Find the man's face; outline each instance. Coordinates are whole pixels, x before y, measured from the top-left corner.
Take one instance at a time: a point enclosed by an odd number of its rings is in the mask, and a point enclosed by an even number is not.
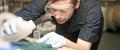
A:
[[[61,0],[57,0],[59,1],[55,1],[55,2],[51,4],[49,8],[46,8],[46,11],[49,11],[49,13],[53,14],[51,15],[55,17],[57,23],[59,24],[63,24],[68,21],[71,17],[73,13],[75,8],[74,7],[74,6],[71,2],[70,0],[63,0],[65,1]]]

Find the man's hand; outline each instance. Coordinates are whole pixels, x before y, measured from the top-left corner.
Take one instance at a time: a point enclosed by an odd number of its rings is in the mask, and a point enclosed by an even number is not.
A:
[[[23,21],[21,17],[18,17],[18,18],[11,20],[6,20],[4,24],[4,32],[9,35],[16,34],[17,32],[17,30],[16,25],[18,21],[20,22],[21,21],[22,22]]]
[[[36,27],[33,21],[32,20],[26,21],[25,21],[19,17],[17,17],[16,21],[12,21],[12,23],[8,21],[5,22],[4,27],[5,34],[9,34],[7,35],[5,35],[4,40],[14,42],[18,41],[26,37],[30,34],[31,34],[33,29]]]
[[[39,43],[51,44],[53,46],[51,47],[57,48],[64,47],[66,45],[67,41],[68,40],[64,37],[54,32],[51,32],[47,34],[40,39],[35,41]]]
[[[22,17],[17,17],[17,16],[13,14],[8,12],[3,12],[5,13],[0,13],[0,31],[1,35],[0,33],[0,38],[6,41],[13,42],[19,41],[20,40],[26,37],[31,33],[32,33],[32,30],[36,27],[33,21],[32,20],[26,21],[21,18]]]
[[[35,28],[35,25],[34,22],[32,20],[26,21],[20,17],[17,16],[14,14],[9,12],[3,12],[3,13],[0,13],[0,28],[3,27],[4,30],[4,33],[8,34],[8,35],[13,35],[13,34],[20,33],[18,31],[22,29],[25,30],[26,33],[26,30],[25,29],[29,28],[29,32],[28,33],[31,33],[32,30]],[[20,27],[22,27],[20,28]],[[18,30],[18,29],[20,29]],[[24,29],[23,29],[24,28]],[[24,32],[24,31],[23,32]]]

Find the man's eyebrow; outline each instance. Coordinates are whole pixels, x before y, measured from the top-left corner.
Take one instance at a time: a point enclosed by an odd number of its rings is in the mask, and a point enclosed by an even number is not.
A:
[[[66,8],[67,9],[71,6],[68,5],[63,4],[65,5],[55,5],[56,6],[60,6],[58,7],[54,7],[54,5],[54,4],[49,5],[53,8],[61,9]]]

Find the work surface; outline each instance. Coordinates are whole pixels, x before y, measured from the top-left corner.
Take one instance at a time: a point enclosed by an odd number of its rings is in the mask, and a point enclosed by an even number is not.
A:
[[[99,50],[120,50],[120,33],[103,33],[103,35],[99,48]]]

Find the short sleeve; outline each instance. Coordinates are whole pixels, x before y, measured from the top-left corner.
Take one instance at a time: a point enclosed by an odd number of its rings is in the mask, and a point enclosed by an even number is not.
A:
[[[98,41],[98,40],[100,37],[102,33],[101,33],[103,29],[103,20],[100,6],[100,2],[97,0],[87,0],[89,1],[85,0],[83,4],[84,6],[84,10],[83,10],[85,15],[83,15],[85,19],[84,18],[85,23],[81,26],[79,34],[79,38],[89,42],[94,43],[97,41]]]

